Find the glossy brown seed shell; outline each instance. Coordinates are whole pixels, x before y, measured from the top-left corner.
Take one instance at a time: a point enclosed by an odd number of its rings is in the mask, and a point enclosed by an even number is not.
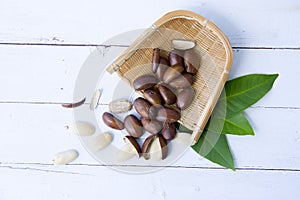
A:
[[[130,142],[130,143],[136,151],[140,157],[141,151],[142,153],[140,146],[134,137],[130,136],[125,136],[124,139],[125,137],[127,141]]]
[[[182,74],[180,73],[184,71],[184,67],[180,65],[174,65],[176,66],[169,67],[165,72],[163,77],[163,81],[164,83],[168,83],[172,81],[174,79],[180,75]]]
[[[175,103],[177,98],[176,97],[176,96],[172,90],[171,90],[167,87],[161,84],[158,87],[158,89],[165,103],[165,104],[170,105]]]
[[[167,140],[171,140],[175,138],[176,134],[176,128],[175,123],[165,123],[162,130],[162,136]]]
[[[126,130],[129,134],[130,135],[136,138],[140,137],[143,133],[143,130],[141,122],[138,119],[138,118],[131,114],[131,115],[126,116],[124,120],[124,126]]]
[[[134,101],[133,105],[138,114],[142,116],[141,117],[149,118],[149,110],[151,106],[151,104],[146,100],[140,97],[138,98]]]
[[[171,108],[162,108],[158,110],[156,119],[161,122],[166,123],[173,123],[179,120],[181,116],[179,112]]]
[[[162,127],[161,123],[155,120],[147,119],[148,118],[143,118],[142,117],[141,122],[145,130],[152,134],[156,134],[160,132],[162,128]]]
[[[186,72],[193,74],[195,74],[197,73],[200,66],[200,56],[194,49],[190,49],[190,50],[185,51],[184,56],[184,63],[186,70]]]
[[[103,112],[102,118],[103,122],[108,126],[114,129],[120,130],[124,129],[124,125],[123,122],[122,122],[117,118],[110,113],[106,112],[104,114]]]
[[[156,85],[157,83],[157,78],[155,76],[151,75],[144,75],[139,77],[134,80],[133,85],[134,89],[137,91],[148,89]]]
[[[149,118],[152,119],[156,119],[157,113],[159,109],[163,107],[162,105],[153,105],[155,106],[151,106],[149,110]]]
[[[160,58],[160,50],[159,48],[155,48],[154,50],[153,48],[152,63],[152,70],[154,74],[157,70],[158,64],[159,66]]]
[[[142,156],[147,160],[151,159],[150,158],[150,156],[149,151],[152,143],[156,136],[157,135],[150,135],[150,136],[146,138],[142,146]]]
[[[62,104],[62,107],[69,108],[73,108],[81,106],[83,103],[84,105],[84,103],[86,99],[87,98],[83,98],[83,99],[79,101],[74,103]]]
[[[148,89],[144,91],[144,98],[153,105],[161,105],[163,104],[163,100],[162,97],[157,89],[151,88],[152,89]]]
[[[170,86],[176,89],[182,89],[187,87],[191,87],[191,85],[192,85],[194,81],[194,77],[191,74],[187,73],[183,73],[183,74],[179,76],[173,80],[169,83]]]
[[[163,77],[165,72],[169,67],[170,66],[168,60],[164,58],[161,58],[160,60],[160,64],[158,66],[156,71],[156,75],[159,80],[163,80]]]
[[[170,66],[173,66],[178,65],[183,66],[183,59],[182,52],[179,50],[175,50],[177,49],[170,51],[169,55],[168,59],[169,57]]]
[[[178,94],[177,99],[176,105],[179,109],[183,110],[189,107],[193,101],[195,96],[195,92],[193,88],[191,86],[190,88],[186,88],[184,89]]]
[[[167,142],[162,135],[158,135],[159,140],[162,152],[162,160],[166,158],[168,154],[168,147]]]

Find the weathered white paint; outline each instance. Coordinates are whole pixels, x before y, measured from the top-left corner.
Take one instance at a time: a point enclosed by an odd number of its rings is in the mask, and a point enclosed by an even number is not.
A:
[[[93,0],[83,1],[76,0],[71,1],[3,0],[1,4],[0,21],[0,43],[13,43],[64,44],[99,44],[117,34],[135,29],[147,27],[163,14],[174,9],[187,9],[195,11],[216,23],[229,38],[233,46],[251,48],[250,50],[235,50],[235,56],[230,78],[251,73],[280,73],[272,91],[252,108],[246,111],[257,134],[253,137],[229,136],[230,145],[236,159],[237,171],[224,170],[198,156],[191,150],[187,151],[184,156],[167,168],[152,174],[138,175],[130,175],[113,171],[99,164],[87,153],[77,137],[70,133],[66,126],[73,121],[72,111],[61,107],[60,102],[72,102],[73,91],[76,78],[82,64],[95,47],[11,45],[0,45],[0,121],[0,200],[21,199],[130,199],[162,199],[295,199],[299,198],[300,143],[299,124],[300,110],[298,90],[300,72],[299,65],[300,61],[299,50],[294,49],[300,47],[300,27],[296,25],[300,17],[300,3],[296,0],[282,1],[260,0],[244,1],[191,0],[141,1],[134,0],[124,1],[111,0],[106,2]],[[54,166],[50,164],[52,156],[59,151],[76,148],[80,154],[79,158],[69,166]],[[112,43],[114,45],[128,45],[134,38],[131,33]],[[124,47],[102,48],[98,51],[106,59],[109,52],[124,51]],[[263,48],[277,48],[295,48],[288,50],[263,50]],[[104,95],[100,102],[107,103],[109,98]],[[103,104],[100,108],[107,109]],[[251,47],[263,47],[257,49]]]
[[[85,60],[96,47],[72,47],[26,46],[2,46],[0,48],[0,89],[1,93],[0,97],[0,101],[37,102],[73,102],[73,92],[77,76],[82,65]],[[234,61],[229,78],[252,73],[279,73],[280,75],[275,84],[274,88],[269,94],[256,104],[258,106],[286,107],[300,107],[299,97],[297,92],[298,90],[300,71],[299,65],[300,61],[299,51],[287,50],[236,50],[234,53]],[[115,52],[122,52],[126,47],[111,47],[109,48],[99,47],[99,55],[104,55],[103,59]],[[100,100],[101,103],[108,103],[109,99],[105,99],[105,93]],[[86,98],[89,103],[92,93]],[[111,81],[110,76],[107,81]]]
[[[71,109],[63,108],[59,105],[0,104],[0,121],[5,121],[0,128],[0,135],[2,136],[0,142],[0,154],[1,162],[14,163],[29,163],[33,162],[42,163],[51,163],[52,155],[61,151],[74,148],[79,150],[81,156],[74,162],[81,164],[94,164],[98,163],[85,151],[78,138],[66,128],[73,120],[73,114]],[[238,137],[240,136],[229,136],[229,140],[232,151],[235,156],[237,167],[243,168],[246,167],[276,169],[299,169],[300,163],[299,155],[300,147],[300,128],[297,124],[300,117],[300,110],[296,109],[251,108],[246,112],[256,132],[256,136]],[[219,167],[207,161],[197,155],[191,148],[174,165],[190,167]],[[107,106],[102,105],[99,110],[108,110]],[[121,134],[115,131],[114,134]]]
[[[47,1],[29,0],[1,0],[0,25],[0,41],[4,43],[16,42],[21,43],[56,43],[60,44],[69,43],[91,44],[100,43],[117,34],[141,28],[147,28],[157,19],[167,12],[178,9],[186,9],[194,11],[206,17],[220,27],[229,38],[231,42],[234,46],[271,47],[289,47],[300,48],[300,42],[299,37],[300,31],[300,27],[296,25],[300,17],[300,6],[297,0],[280,1],[264,0],[266,1],[256,0],[237,1],[227,0],[221,2],[217,0],[168,0],[162,1],[156,0],[150,1],[142,0],[130,0],[124,1],[114,0],[106,1],[88,0],[83,2],[79,0],[66,0],[62,1],[58,0]],[[131,42],[126,39],[121,44],[127,44]]]
[[[0,176],[2,180],[0,183],[0,198],[5,200],[8,199],[51,199],[62,200],[66,199],[75,200],[90,199],[88,200],[105,199],[142,199],[160,200],[164,199],[168,200],[187,199],[193,200],[204,199],[221,199],[228,200],[237,199],[250,200],[281,199],[298,200],[299,196],[300,172],[264,171],[239,171],[233,172],[228,170],[194,169],[165,169],[152,174],[135,175],[116,172],[105,167],[89,166],[58,166],[60,167],[21,164],[13,166],[2,164],[0,166]]]

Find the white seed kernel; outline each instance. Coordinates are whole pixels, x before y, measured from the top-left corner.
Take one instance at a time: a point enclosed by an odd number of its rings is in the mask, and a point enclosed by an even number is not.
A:
[[[173,141],[174,142],[184,146],[191,146],[192,144],[192,134],[184,132],[178,132],[176,135],[176,136]]]
[[[116,157],[116,161],[118,162],[122,162],[126,161],[130,159],[136,155],[136,153],[131,144],[127,143],[129,144],[124,145],[117,154]]]
[[[110,112],[116,113],[119,114],[117,113],[122,113],[130,111],[132,108],[132,104],[129,100],[123,99],[119,100],[115,100],[109,103],[109,108]]]
[[[194,41],[186,40],[181,40],[177,39],[179,40],[172,40],[172,47],[175,49],[182,50],[186,50],[194,48],[196,44],[195,43]]]
[[[73,134],[81,136],[89,136],[93,135],[95,131],[95,127],[92,125],[86,122],[80,121],[76,122],[75,122],[69,125],[69,129]]]
[[[111,143],[113,139],[112,135],[108,132],[104,132],[106,133],[101,133],[100,135],[96,136],[92,143],[91,142],[91,147],[93,151],[97,152],[100,151],[105,148]]]
[[[73,149],[71,150],[64,151],[56,154],[55,154],[52,160],[53,164],[58,165],[64,165],[69,163],[75,160],[79,155],[77,151]]]
[[[100,89],[97,89],[94,93],[91,99],[90,108],[91,110],[95,110],[99,102],[101,96],[101,92]]]

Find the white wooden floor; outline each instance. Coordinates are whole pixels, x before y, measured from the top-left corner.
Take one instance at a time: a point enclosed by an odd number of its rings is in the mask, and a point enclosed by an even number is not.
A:
[[[171,200],[178,199],[284,199],[295,200],[300,198],[300,101],[299,97],[300,57],[300,2],[296,0],[248,0],[243,1],[225,0],[221,1],[215,0],[154,0],[150,1],[134,0],[121,1],[113,0],[106,1],[92,0],[53,0],[49,1],[27,0],[2,0],[0,8],[0,89],[0,200],[39,199],[59,200],[64,199],[167,199]],[[194,11],[208,18],[220,27],[228,37],[234,48],[234,60],[230,78],[251,73],[280,73],[279,77],[270,93],[246,112],[257,134],[253,137],[229,137],[230,145],[234,154],[237,168],[236,172],[224,169],[201,158],[190,149],[178,162],[155,173],[140,175],[126,174],[114,171],[96,162],[83,148],[78,138],[70,134],[66,127],[73,119],[72,111],[61,107],[61,102],[73,102],[72,98],[75,80],[82,64],[95,47],[111,37],[122,32],[148,27],[158,18],[167,12],[177,9],[186,9]],[[81,155],[75,162],[66,166],[52,166],[51,161],[52,155],[62,150],[77,148]],[[122,41],[99,48],[106,52],[125,48],[131,41]]]

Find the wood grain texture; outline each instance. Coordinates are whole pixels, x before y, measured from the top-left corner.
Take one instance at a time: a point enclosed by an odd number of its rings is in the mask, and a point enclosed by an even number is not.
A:
[[[57,44],[99,44],[116,34],[141,28],[147,28],[157,19],[167,12],[178,9],[185,9],[194,11],[204,16],[212,21],[222,29],[229,38],[233,46],[248,47],[285,47],[300,48],[300,42],[298,36],[300,33],[300,27],[295,24],[295,19],[299,19],[300,15],[300,8],[298,0],[280,1],[276,1],[268,0],[264,1],[256,0],[238,1],[198,0],[183,1],[185,0],[149,1],[132,0],[126,1],[111,0],[104,3],[101,1],[89,0],[84,2],[77,0],[64,0],[66,1],[55,0],[43,2],[36,0],[29,0],[25,1],[17,0],[5,0],[1,2],[3,6],[0,13],[0,18],[5,20],[0,20],[0,41],[3,43],[38,43],[42,44],[46,43]],[[128,44],[132,41],[125,37],[123,41],[118,44]]]
[[[0,78],[0,90],[2,93],[0,97],[0,102],[49,102],[54,103],[69,102],[73,102],[73,92],[77,76],[83,63],[91,52],[97,48],[93,47],[64,47],[42,46],[18,46],[14,45],[10,46],[2,45],[0,48],[0,67]],[[269,94],[256,104],[256,106],[281,107],[300,107],[299,97],[297,93],[300,73],[300,69],[298,66],[300,62],[299,51],[287,50],[234,50],[234,60],[232,69],[229,75],[229,79],[243,75],[253,73],[280,73],[279,79],[275,82],[274,88]],[[116,51],[121,53],[127,47],[98,47],[99,55],[104,59],[113,52]],[[105,99],[103,103],[108,103],[109,99]],[[91,97],[87,97],[88,103]]]
[[[126,1],[66,0],[39,1],[35,0],[2,0],[1,4],[0,21],[0,120],[0,200],[39,199],[51,200],[78,199],[130,199],[142,199],[227,199],[233,200],[248,199],[285,199],[298,200],[300,180],[300,128],[299,124],[300,108],[298,89],[300,72],[299,64],[300,28],[297,24],[300,14],[300,5],[298,0],[283,1],[259,0],[246,1],[190,0],[143,1],[133,0]],[[254,137],[245,137],[229,136],[229,142],[235,157],[237,168],[236,172],[224,169],[200,157],[190,149],[184,156],[171,165],[155,173],[140,175],[131,175],[114,171],[95,161],[82,146],[79,139],[70,133],[67,127],[73,120],[72,111],[61,107],[61,103],[73,102],[73,91],[78,73],[83,63],[96,46],[115,35],[124,32],[147,27],[164,14],[175,9],[188,9],[203,15],[220,27],[228,37],[234,47],[234,61],[229,78],[252,73],[280,73],[279,77],[270,93],[246,112],[256,133]],[[100,56],[105,60],[111,52],[121,53],[142,30],[126,34],[117,40],[98,48]],[[50,161],[55,153],[72,148],[78,149],[80,156],[76,161],[66,166],[53,166]],[[110,95],[104,95],[100,102],[104,104],[110,100]],[[107,109],[106,105],[101,105],[100,109]],[[89,98],[84,106],[88,106]],[[134,166],[138,169],[144,166]]]
[[[79,150],[81,156],[73,163],[78,164],[97,164],[97,162],[86,152],[79,139],[68,130],[67,126],[73,122],[73,113],[70,109],[62,108],[61,105],[41,105],[19,104],[0,104],[1,113],[0,118],[1,121],[7,121],[0,128],[1,136],[6,139],[0,140],[0,154],[1,162],[10,163],[39,163],[50,164],[52,156],[56,153],[65,150],[74,148]],[[280,109],[251,108],[247,112],[257,136],[240,137],[236,136],[229,136],[230,145],[235,156],[237,167],[242,168],[273,169],[292,169],[300,170],[300,161],[298,152],[300,151],[300,140],[299,133],[300,129],[297,122],[300,117],[300,110]],[[189,167],[219,167],[200,157],[190,148],[178,161],[174,163],[174,166]],[[99,106],[99,110],[108,110],[107,105]],[[118,165],[123,163],[114,163]]]
[[[120,199],[120,197],[127,199],[144,199],[161,200],[188,199],[192,200],[201,199],[221,199],[228,200],[237,199],[250,200],[255,199],[259,200],[270,199],[282,199],[297,200],[300,194],[298,187],[300,183],[300,173],[296,172],[290,172],[240,171],[235,172],[223,170],[197,169],[167,169],[159,171],[153,174],[135,175],[116,172],[105,167],[91,166],[63,166],[59,167],[47,166],[40,166],[23,164],[14,166],[4,165],[0,165],[0,174],[1,178],[6,180],[5,182],[1,181],[0,186],[0,199],[54,199],[58,200],[69,199],[75,200],[80,199]],[[13,192],[12,188],[16,188],[18,192]]]

